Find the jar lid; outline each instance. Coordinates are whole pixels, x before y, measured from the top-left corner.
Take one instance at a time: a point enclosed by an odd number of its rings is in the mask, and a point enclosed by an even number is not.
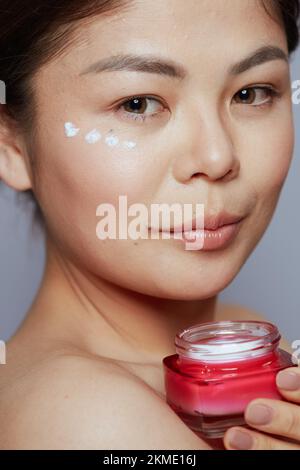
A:
[[[175,337],[175,344],[176,352],[181,355],[189,358],[202,361],[219,362],[228,361],[260,356],[269,352],[275,348],[281,337],[277,327],[269,322],[257,321],[220,321],[197,324],[178,332]]]

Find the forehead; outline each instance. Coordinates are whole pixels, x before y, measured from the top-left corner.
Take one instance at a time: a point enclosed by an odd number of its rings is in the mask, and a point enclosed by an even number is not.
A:
[[[263,0],[233,0],[227,1],[219,0],[131,0],[125,9],[110,17],[97,17],[78,33],[82,44],[110,51],[123,45],[138,48],[140,43],[149,47],[169,48],[173,46],[177,48],[183,40],[188,38],[194,46],[197,42],[199,46],[211,44],[220,47],[225,43],[223,49],[230,40],[250,40],[259,36],[262,40],[267,39],[283,29],[269,16],[263,6]]]
[[[183,64],[187,68],[195,66],[218,73],[229,64],[238,61],[259,47],[270,44],[279,46],[287,52],[287,41],[285,32],[281,24],[275,21],[264,9],[262,0],[200,0],[129,0],[127,6],[111,16],[100,15],[79,23],[74,40],[59,60],[59,74],[62,66],[66,75],[71,74],[76,77],[92,63],[99,59],[118,54],[149,54],[165,56]]]

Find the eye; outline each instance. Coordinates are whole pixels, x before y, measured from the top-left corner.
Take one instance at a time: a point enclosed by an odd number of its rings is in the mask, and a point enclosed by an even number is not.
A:
[[[272,104],[274,100],[280,94],[273,87],[267,86],[257,86],[253,87],[245,88],[239,91],[236,95],[238,102],[243,104],[247,104],[254,107],[259,107],[267,105]]]
[[[144,121],[155,117],[165,110],[164,106],[160,102],[158,99],[150,97],[142,96],[134,96],[120,104],[118,107],[119,110],[122,109],[126,111],[121,113],[127,118],[137,120]]]

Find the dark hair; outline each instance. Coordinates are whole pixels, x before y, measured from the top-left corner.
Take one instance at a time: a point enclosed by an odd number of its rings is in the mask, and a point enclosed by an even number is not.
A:
[[[288,50],[290,55],[297,49],[299,42],[299,27],[300,5],[300,0],[262,0],[264,8],[268,13],[272,15],[272,11],[274,10],[277,16],[282,20],[283,24],[286,34],[288,46]]]
[[[98,15],[112,15],[130,5],[131,0],[0,0],[0,79],[6,84],[6,105],[0,105],[0,118],[6,119],[15,125],[26,137],[29,142],[34,132],[34,120],[35,112],[34,91],[31,86],[31,78],[39,67],[63,52],[73,40],[79,20],[89,20]],[[286,32],[289,54],[293,53],[298,46],[299,38],[299,21],[300,0],[262,0],[264,8],[271,16],[275,12],[275,20],[279,18],[283,23]],[[36,215],[38,220],[42,221],[42,214],[36,201]],[[28,194],[34,198],[33,192],[31,190],[23,192]]]
[[[76,34],[79,21],[91,21],[96,15],[109,16],[114,14],[130,5],[130,0],[0,0],[0,79],[5,83],[6,105],[0,105],[0,121],[11,124],[23,134],[28,144],[30,157],[33,150],[33,139],[35,128],[35,119],[36,111],[34,91],[31,83],[34,73],[44,64],[62,54],[73,41]],[[36,222],[42,225],[44,221],[42,212],[32,190],[17,192],[16,196],[21,203],[33,205],[33,216]]]

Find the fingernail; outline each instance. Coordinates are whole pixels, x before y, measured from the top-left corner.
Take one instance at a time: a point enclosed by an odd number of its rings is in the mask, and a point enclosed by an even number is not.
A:
[[[282,371],[277,374],[276,378],[276,382],[278,387],[288,391],[294,391],[300,389],[300,375],[294,372],[290,371]]]
[[[246,420],[253,424],[264,425],[270,423],[273,417],[274,413],[273,409],[265,405],[259,404],[254,404],[249,406],[246,413]]]
[[[239,430],[235,430],[235,431],[230,432],[229,442],[231,447],[238,450],[244,450],[251,449],[251,448],[253,444],[253,439],[251,435],[245,432]]]

